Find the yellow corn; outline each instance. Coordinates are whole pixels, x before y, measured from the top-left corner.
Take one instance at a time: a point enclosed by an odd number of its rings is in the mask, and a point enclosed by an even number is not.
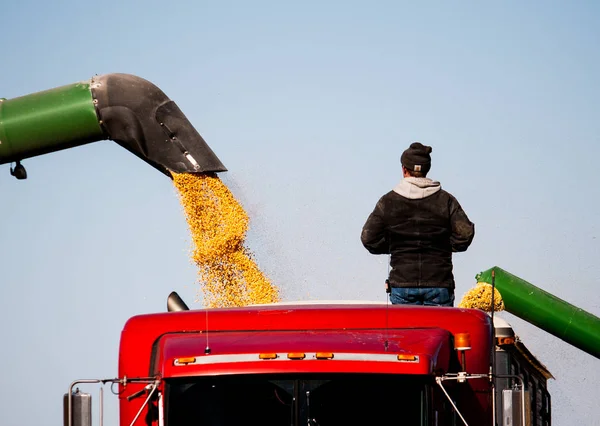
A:
[[[200,284],[205,307],[228,307],[252,304],[272,303],[279,301],[279,291],[260,270],[252,258],[252,254],[244,244],[249,220],[248,215],[226,186],[215,174],[173,174],[174,183],[177,190],[192,237],[192,247],[191,258],[198,267]]]
[[[491,312],[492,287],[490,284],[482,282],[478,282],[476,286],[467,292],[463,297],[459,305],[462,308],[474,308],[483,310],[487,312]],[[494,287],[494,311],[502,311],[505,307],[500,292]]]

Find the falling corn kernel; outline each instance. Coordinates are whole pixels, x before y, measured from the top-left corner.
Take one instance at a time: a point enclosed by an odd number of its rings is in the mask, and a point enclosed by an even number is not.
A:
[[[491,312],[492,302],[492,287],[490,284],[482,282],[478,282],[476,286],[468,291],[463,297],[459,305],[462,308],[471,308],[480,309],[487,312]],[[501,311],[505,309],[504,303],[501,295],[497,288],[494,288],[494,311]]]
[[[251,253],[244,243],[249,221],[248,215],[223,182],[215,174],[172,174],[192,237],[192,247],[191,258],[198,267],[199,279],[205,307],[230,307],[279,302],[279,291],[260,270],[254,261]]]

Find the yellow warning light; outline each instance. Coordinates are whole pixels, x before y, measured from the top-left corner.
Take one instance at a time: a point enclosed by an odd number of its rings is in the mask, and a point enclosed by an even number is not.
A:
[[[417,361],[418,359],[416,355],[402,354],[398,354],[396,358],[400,361]]]
[[[176,358],[175,360],[175,364],[178,365],[184,365],[192,363],[195,363],[196,359],[195,357],[183,357],[179,358]]]
[[[263,360],[270,359],[275,359],[278,357],[277,353],[262,353],[260,354],[259,355],[259,359],[265,359]]]
[[[466,332],[464,333],[456,333],[454,336],[454,342],[455,350],[462,351],[471,349],[471,343],[470,334]]]
[[[288,353],[287,355],[288,359],[304,359],[305,357],[305,353]]]
[[[315,356],[316,356],[317,359],[332,359],[334,358],[334,354],[331,352],[317,352]]]

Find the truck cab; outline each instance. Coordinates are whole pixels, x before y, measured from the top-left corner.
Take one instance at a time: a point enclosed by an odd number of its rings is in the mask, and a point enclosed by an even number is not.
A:
[[[451,308],[394,306],[378,303],[353,303],[333,302],[316,304],[277,304],[240,308],[187,311],[137,316],[127,321],[121,337],[119,377],[157,378],[159,384],[144,417],[149,424],[180,425],[234,425],[242,423],[273,425],[304,425],[375,424],[397,420],[399,424],[432,425],[455,424],[456,416],[452,403],[469,407],[462,415],[473,424],[484,425],[486,418],[491,419],[491,387],[488,375],[491,323],[488,315],[478,311]],[[129,400],[128,396],[139,391],[145,384],[129,383],[121,386],[121,424],[131,424],[145,399]],[[456,334],[469,337],[472,343],[460,353],[455,348]],[[467,372],[475,377],[458,382],[458,372]]]
[[[126,323],[121,336],[118,379],[101,381],[118,384],[120,425],[174,426],[259,424],[264,425],[369,425],[386,424],[411,425],[498,425],[550,424],[523,422],[526,405],[531,409],[531,401],[520,398],[524,382],[517,377],[496,377],[492,375],[491,359],[501,359],[515,342],[505,338],[506,324],[501,322],[502,335],[495,334],[490,315],[478,310],[457,308],[391,305],[380,303],[335,301],[316,303],[285,303],[234,308],[190,310],[135,316]],[[505,389],[511,391],[510,415],[500,412]],[[70,425],[81,426],[80,415],[74,415]]]

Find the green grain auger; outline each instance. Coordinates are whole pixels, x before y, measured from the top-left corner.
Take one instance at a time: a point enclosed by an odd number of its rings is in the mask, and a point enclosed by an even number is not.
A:
[[[477,281],[492,284],[492,271],[495,275],[495,286],[500,293],[507,311],[597,358],[600,358],[600,318],[593,315],[571,304],[498,267],[494,267],[477,275]]]
[[[159,88],[144,79],[129,74],[106,74],[81,82],[11,99],[0,99],[0,164],[15,163],[15,168],[11,167],[11,174],[19,179],[24,179],[28,176],[20,161],[24,159],[107,139],[112,140],[168,176],[172,173],[202,173],[227,171],[224,166],[174,102],[167,97]]]

